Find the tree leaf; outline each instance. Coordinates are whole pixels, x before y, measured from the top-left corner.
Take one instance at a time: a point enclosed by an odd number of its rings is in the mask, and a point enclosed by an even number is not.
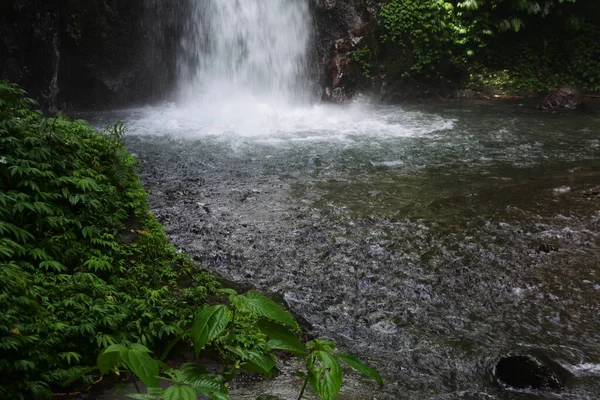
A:
[[[266,376],[270,376],[271,372],[274,368],[276,364],[274,360],[270,357],[266,355],[257,352],[247,351],[248,355],[247,360],[254,365],[249,366],[253,371],[258,372]]]
[[[249,291],[246,295],[248,299],[248,306],[253,313],[287,325],[295,329],[300,329],[295,319],[276,303],[270,299],[253,291]]]
[[[136,393],[130,393],[132,394],[125,394],[126,397],[134,399],[143,400],[161,400],[161,395],[159,394]]]
[[[106,350],[100,354],[97,358],[97,366],[99,369],[101,374],[104,374],[113,369],[116,364],[121,361],[121,355],[119,351],[113,351],[107,352]]]
[[[205,376],[209,374],[206,369],[197,364],[191,363],[186,363],[179,366],[179,371],[181,375],[184,382],[188,383],[205,378]]]
[[[192,341],[193,341],[196,355],[198,357],[200,352],[209,341],[217,337],[226,327],[230,320],[230,311],[228,307],[224,305],[215,305],[203,309],[194,319],[191,331]]]
[[[335,343],[332,341],[324,339],[320,339],[316,338],[306,343],[306,347],[309,349],[312,349],[316,351],[323,351],[328,353],[332,353],[335,348]]]
[[[266,376],[270,376],[270,372],[275,366],[275,361],[271,357],[257,352],[245,350],[238,347],[228,346],[223,346],[228,350],[238,356],[244,361],[250,362],[255,365],[251,365],[246,369],[256,372],[260,373]]]
[[[145,352],[136,350],[128,350],[130,351],[120,353],[123,360],[131,372],[132,372],[148,387],[158,387],[158,377],[159,371],[158,362],[152,358],[151,358],[149,354]]]
[[[279,324],[268,321],[259,321],[259,329],[271,339],[267,344],[270,349],[275,349],[284,350],[301,357],[306,356],[307,352],[305,346],[295,334]]]
[[[143,345],[138,343],[132,343],[130,347],[131,350],[136,351],[147,353],[152,353],[152,351]]]
[[[165,390],[161,396],[161,400],[196,400],[197,398],[196,392],[192,388],[188,386],[176,385],[172,385]]]
[[[355,357],[351,355],[339,354],[334,355],[340,360],[352,368],[366,376],[371,378],[381,385],[383,385],[383,380],[379,372],[363,363]]]
[[[339,362],[329,353],[322,351],[315,351],[309,355],[307,362],[307,366],[309,378],[309,383],[314,392],[324,400],[334,400],[341,388],[342,384],[342,371]]]
[[[229,392],[228,392],[227,388],[224,388],[222,391],[218,392],[211,393],[209,394],[205,394],[212,400],[230,400]]]

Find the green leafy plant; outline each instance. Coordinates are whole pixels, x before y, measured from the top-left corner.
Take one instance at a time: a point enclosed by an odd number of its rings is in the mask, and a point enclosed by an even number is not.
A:
[[[351,55],[351,59],[356,62],[360,65],[364,76],[369,78],[373,65],[370,48],[366,45],[354,51]]]
[[[177,370],[162,364],[165,373],[162,379],[171,381],[174,385],[164,389],[159,388],[156,378],[161,363],[148,355],[149,350],[141,345],[114,345],[107,347],[98,358],[97,365],[101,372],[117,371],[120,366],[131,372],[146,384],[147,392],[129,395],[129,397],[144,399],[167,399],[176,394],[182,398],[195,398],[196,394],[203,394],[212,399],[229,399],[229,394],[226,385],[241,369],[270,377],[277,373],[276,363],[277,358],[273,351],[285,351],[303,359],[307,370],[299,373],[303,380],[298,399],[302,399],[308,385],[320,399],[331,400],[337,396],[342,386],[343,375],[341,362],[383,385],[383,380],[378,372],[353,356],[335,352],[335,345],[331,340],[315,339],[303,344],[298,337],[299,326],[289,314],[269,298],[251,291],[241,296],[231,289],[223,289],[218,292],[228,295],[229,304],[220,304],[204,307],[195,317],[189,334],[198,358],[207,345],[212,345],[224,355],[224,361],[233,360],[233,364],[225,366],[221,374],[209,374],[196,364],[184,364]],[[252,314],[258,327],[266,340],[266,349],[247,349],[230,344],[235,334],[234,330],[236,315],[241,312],[248,312]]]
[[[214,278],[194,271],[193,263],[169,244],[162,228],[149,211],[145,192],[135,171],[135,160],[119,141],[124,133],[124,125],[118,124],[103,133],[96,132],[86,121],[74,121],[60,114],[48,119],[34,109],[35,102],[24,97],[24,92],[14,85],[0,80],[0,306],[3,311],[0,315],[0,397],[15,399],[44,398],[59,390],[65,381],[90,384],[93,378],[87,372],[101,348],[124,341],[137,342],[156,349],[186,333],[197,309],[205,305],[206,296],[218,287]],[[193,278],[194,286],[184,289],[176,282],[189,276]]]

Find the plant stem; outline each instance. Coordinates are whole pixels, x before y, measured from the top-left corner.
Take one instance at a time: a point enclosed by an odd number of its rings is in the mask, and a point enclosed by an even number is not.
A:
[[[304,380],[301,390],[299,394],[299,396],[297,400],[301,400],[304,394],[306,387],[308,383],[308,381],[309,377],[308,372]]]
[[[136,379],[132,373],[131,372],[130,376],[132,380],[137,391],[137,393],[141,393],[141,392]]]

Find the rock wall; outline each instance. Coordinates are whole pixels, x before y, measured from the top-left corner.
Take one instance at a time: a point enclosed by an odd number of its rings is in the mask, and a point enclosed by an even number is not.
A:
[[[135,104],[152,103],[169,98],[174,90],[178,73],[177,58],[182,33],[190,14],[186,10],[187,1],[141,0],[13,0],[0,3],[0,79],[8,79],[21,85],[46,109],[76,110],[81,109],[104,109]],[[313,19],[313,45],[309,67],[318,97],[324,101],[347,102],[360,91],[380,90],[379,74],[370,74],[376,77],[367,78],[358,64],[352,61],[352,53],[360,47],[377,43],[376,5],[380,0],[309,0]]]
[[[152,0],[13,0],[0,3],[0,79],[7,79],[21,85],[46,109],[100,109],[153,101],[167,97],[175,82],[176,68],[176,53],[186,9],[176,2]]]
[[[315,37],[314,44],[314,61],[318,71],[318,79],[322,100],[337,102],[349,101],[357,92],[370,84],[364,76],[359,65],[352,61],[352,52],[373,40],[376,24],[376,5],[378,1],[372,0],[311,0],[310,4],[314,22]]]

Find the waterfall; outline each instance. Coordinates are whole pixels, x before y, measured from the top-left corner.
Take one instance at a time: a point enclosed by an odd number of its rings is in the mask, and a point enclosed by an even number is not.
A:
[[[296,103],[308,99],[306,59],[310,33],[310,20],[307,2],[302,0],[204,0],[191,2],[189,21],[184,31],[179,61],[179,68],[182,98],[188,102],[202,100],[211,102],[244,96],[253,99],[270,103]]]

